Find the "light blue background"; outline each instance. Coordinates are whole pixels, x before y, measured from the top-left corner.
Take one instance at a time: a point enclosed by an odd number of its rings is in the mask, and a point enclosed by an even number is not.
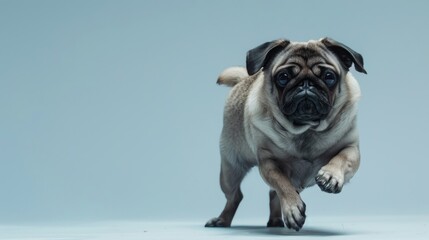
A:
[[[266,41],[281,38],[302,41],[329,36],[348,45],[363,55],[368,76],[352,72],[359,80],[363,94],[360,105],[359,120],[361,139],[362,164],[357,174],[340,195],[329,195],[314,187],[303,192],[308,215],[429,214],[427,138],[429,127],[428,93],[429,43],[429,1],[139,1],[8,1],[0,0],[0,223],[75,221],[113,219],[175,219],[198,218],[202,222],[219,214],[225,202],[218,183],[219,166],[218,141],[222,125],[223,104],[229,89],[215,85],[217,75],[228,66],[245,64],[245,55],[248,50]],[[254,169],[243,183],[244,199],[235,220],[252,217],[268,218],[268,189]]]

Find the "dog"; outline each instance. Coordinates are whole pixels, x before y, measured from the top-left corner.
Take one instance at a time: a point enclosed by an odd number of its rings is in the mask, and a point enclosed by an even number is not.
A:
[[[267,42],[247,52],[246,67],[230,67],[220,74],[217,83],[232,87],[226,102],[220,144],[221,167],[220,178],[221,188],[227,199],[226,205],[218,217],[210,219],[205,227],[229,227],[243,196],[240,185],[245,175],[252,167],[257,166],[263,179],[270,187],[269,197],[270,213],[267,227],[286,227],[299,231],[304,224],[306,217],[306,206],[300,196],[302,190],[316,184],[324,191],[330,193],[339,193],[356,172],[360,163],[359,138],[356,124],[357,104],[360,94],[359,84],[349,71],[353,64],[357,72],[366,73],[362,56],[344,44],[327,37],[319,40],[311,40],[307,42],[294,42],[283,39]]]

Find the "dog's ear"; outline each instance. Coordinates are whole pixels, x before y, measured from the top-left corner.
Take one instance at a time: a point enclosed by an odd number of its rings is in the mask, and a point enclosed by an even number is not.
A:
[[[280,39],[281,40],[270,41],[272,42],[267,42],[255,48],[248,51],[247,54],[246,61],[246,65],[247,71],[249,75],[252,75],[259,71],[261,68],[265,66],[272,56],[274,56],[279,50],[283,50],[290,43],[288,40]]]
[[[367,73],[364,67],[363,57],[361,55],[342,43],[336,41],[330,38],[326,37],[321,40],[322,43],[332,52],[337,56],[343,65],[347,70],[352,66],[353,62],[355,67],[356,71],[363,73]]]

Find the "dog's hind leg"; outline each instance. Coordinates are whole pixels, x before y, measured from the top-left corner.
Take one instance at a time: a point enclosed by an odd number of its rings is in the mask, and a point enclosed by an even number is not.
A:
[[[270,190],[269,195],[270,203],[269,201],[270,213],[269,220],[267,224],[267,227],[283,227],[285,226],[284,223],[282,216],[281,207],[278,195],[277,194],[274,190]]]
[[[229,162],[226,158],[222,157],[221,169],[220,178],[220,182],[221,188],[224,193],[227,200],[226,204],[223,210],[219,216],[210,220],[206,223],[205,227],[230,227],[232,220],[241,201],[243,197],[240,187],[240,185],[244,177],[250,168],[251,167],[244,167],[240,164],[236,164]]]

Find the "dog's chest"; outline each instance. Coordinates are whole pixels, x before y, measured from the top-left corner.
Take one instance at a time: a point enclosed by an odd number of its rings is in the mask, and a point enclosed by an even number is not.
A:
[[[323,154],[326,149],[326,140],[325,142],[322,135],[316,134],[312,132],[304,132],[304,133],[285,139],[283,144],[292,152],[299,157],[309,160],[311,160]]]
[[[288,136],[284,136],[275,140],[278,148],[275,152],[277,153],[278,157],[285,158],[289,158],[300,159],[311,162],[321,158],[321,157],[326,156],[331,148],[332,143],[332,139],[327,138],[322,134],[315,133],[310,131],[298,135]]]
[[[282,171],[286,174],[297,189],[303,189],[306,187],[314,185],[314,177],[322,166],[328,163],[331,158],[335,155],[335,147],[326,146],[327,142],[328,141],[324,140],[324,135],[317,134],[311,133],[306,133],[289,138],[284,138],[283,147],[272,151],[276,156],[276,160]]]

